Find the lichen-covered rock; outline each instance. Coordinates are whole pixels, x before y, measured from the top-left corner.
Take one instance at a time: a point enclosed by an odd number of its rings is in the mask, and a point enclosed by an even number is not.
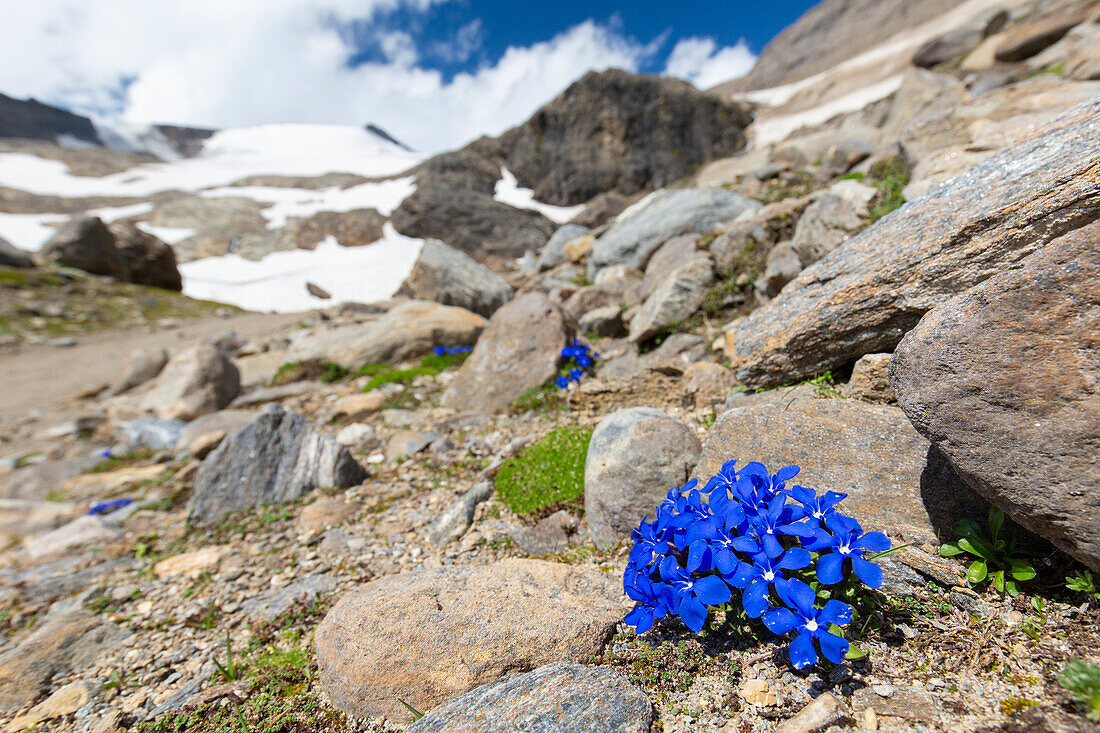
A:
[[[732,366],[742,382],[756,386],[793,382],[851,362],[867,353],[891,351],[924,313],[1035,252],[1051,240],[1100,217],[1100,190],[1095,183],[1100,171],[1100,135],[1088,134],[1100,124],[1100,96],[1073,108],[1058,119],[958,177],[940,185],[866,229],[805,270],[774,299],[738,324],[733,340]]]
[[[485,685],[435,708],[410,727],[406,733],[440,733],[459,730],[469,733],[496,733],[500,731],[521,731],[529,733],[589,733],[596,731],[611,733],[648,733],[653,716],[652,705],[644,693],[619,672],[606,668],[558,662],[524,674],[510,676],[500,681]]]
[[[903,410],[920,432],[933,441],[967,482],[1021,525],[1046,538],[1096,570],[1100,570],[1100,332],[1096,316],[1100,313],[1100,222],[1062,236],[1022,262],[1020,268],[1000,274],[930,312],[899,346],[891,366],[894,389]]]
[[[227,437],[203,461],[196,474],[188,509],[188,519],[201,523],[213,522],[227,513],[268,503],[294,500],[310,490],[321,488],[345,488],[359,484],[367,475],[344,446],[318,432],[301,415],[284,411],[279,405],[269,405],[255,420]]]
[[[488,317],[512,298],[513,291],[505,279],[492,272],[461,252],[437,240],[429,240],[424,243],[409,275],[397,291],[396,295],[455,306]]]
[[[357,717],[384,715],[394,720],[412,721],[399,699],[419,710],[428,709],[511,672],[528,670],[557,661],[584,661],[600,650],[622,617],[621,583],[608,574],[551,562],[513,559],[484,567],[450,566],[414,571],[373,581],[340,600],[317,628],[315,639],[321,686],[337,708]]]
[[[442,401],[443,406],[461,410],[475,410],[487,412],[507,406],[529,389],[540,387],[555,377],[560,359],[560,353],[571,333],[560,308],[540,292],[528,292],[520,295],[495,313],[451,385],[444,394]]]
[[[638,407],[615,412],[600,420],[590,440],[585,468],[585,512],[593,541],[599,546],[608,546],[629,538],[630,532],[647,514],[651,514],[670,489],[685,484],[699,458],[701,446],[693,431],[665,413],[654,408]]]

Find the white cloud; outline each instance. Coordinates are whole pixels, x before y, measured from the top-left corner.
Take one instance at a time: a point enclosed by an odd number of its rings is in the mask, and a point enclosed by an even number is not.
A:
[[[370,30],[373,14],[400,6],[423,10],[449,0],[278,0],[36,0],[32,2],[1,0],[6,21],[0,25],[0,91],[19,97],[30,96],[85,111],[100,110],[129,122],[162,122],[218,127],[274,122],[376,123],[417,149],[431,151],[458,146],[482,134],[497,134],[518,123],[587,70],[616,67],[634,70],[653,61],[663,38],[647,45],[624,37],[617,28],[587,21],[534,46],[509,48],[495,64],[446,80],[438,71],[423,68],[414,40],[402,31],[379,31],[376,40],[385,60],[353,65],[357,48],[349,27]],[[683,76],[701,86],[742,73],[753,58],[742,45],[718,50],[706,38],[677,43],[665,73]],[[480,25],[458,30],[450,46],[457,59],[480,48]]]
[[[680,40],[675,46],[666,63],[665,74],[685,79],[701,89],[706,89],[726,81],[745,75],[752,68],[756,58],[743,40],[732,46],[719,48],[713,39],[705,37],[694,37]]]
[[[464,63],[480,50],[484,41],[484,32],[481,19],[475,19],[459,28],[451,39],[434,43],[431,47],[431,54],[446,62],[453,63]]]

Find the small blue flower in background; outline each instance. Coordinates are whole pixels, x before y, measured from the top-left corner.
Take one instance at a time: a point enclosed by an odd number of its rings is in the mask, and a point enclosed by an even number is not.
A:
[[[121,498],[115,500],[104,502],[99,502],[92,505],[88,511],[88,515],[104,515],[112,513],[132,503],[134,499],[126,498]]]
[[[786,607],[773,608],[763,616],[763,623],[775,634],[784,634],[797,630],[797,634],[791,643],[788,654],[794,667],[799,670],[818,662],[818,655],[813,642],[816,638],[825,658],[836,664],[842,663],[849,650],[849,641],[829,631],[830,624],[845,625],[851,620],[853,610],[851,606],[836,600],[829,600],[821,610],[815,607],[816,594],[809,585],[796,579],[776,582],[776,589]]]
[[[437,356],[451,355],[455,355],[463,353],[467,353],[471,351],[472,347],[468,346],[448,347],[440,345],[433,348],[431,352]]]
[[[624,575],[624,592],[637,603],[625,620],[643,634],[661,619],[676,615],[691,631],[700,632],[710,616],[711,607],[729,603],[725,613],[754,621],[776,634],[795,634],[788,651],[792,664],[799,669],[816,663],[820,654],[834,663],[842,662],[850,647],[837,628],[851,622],[853,607],[829,596],[853,590],[847,583],[832,591],[825,588],[853,579],[872,589],[881,586],[882,570],[863,554],[890,550],[890,540],[880,532],[863,533],[859,523],[841,513],[838,506],[847,495],[787,485],[800,469],[789,465],[772,474],[763,464],[752,462],[740,468],[731,459],[700,489],[697,479],[670,490],[651,516],[646,516],[631,534],[633,545]],[[818,607],[818,588],[826,602]],[[575,358],[575,346],[565,349]]]
[[[579,382],[583,378],[585,370],[591,368],[599,357],[598,353],[591,350],[589,346],[574,338],[572,345],[563,347],[560,353],[561,358],[567,361],[555,383],[559,388],[566,389],[571,382]]]
[[[112,457],[112,448],[106,448],[99,452],[98,456],[106,459]]]

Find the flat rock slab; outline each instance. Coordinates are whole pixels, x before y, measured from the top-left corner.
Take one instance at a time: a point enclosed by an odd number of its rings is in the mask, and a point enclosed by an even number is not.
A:
[[[621,581],[612,575],[551,562],[512,559],[484,567],[445,567],[414,571],[373,581],[339,601],[318,627],[315,638],[321,685],[336,707],[356,717],[386,716],[392,720],[411,721],[411,716],[398,700],[404,700],[418,710],[428,709],[511,672],[528,670],[557,661],[582,661],[599,652],[623,615]]]
[[[493,411],[507,406],[529,389],[541,387],[557,375],[560,353],[571,333],[560,308],[539,292],[529,292],[520,295],[494,313],[471,354],[442,398],[443,406],[461,410]]]
[[[802,470],[792,482],[823,492],[830,490],[849,494],[842,504],[843,511],[859,520],[866,531],[885,531],[897,545],[908,540],[930,545],[937,543],[937,531],[946,533],[959,517],[984,517],[989,506],[958,477],[924,437],[917,433],[899,408],[850,400],[802,398],[759,404],[724,412],[705,437],[702,458],[694,474],[703,482],[716,473],[727,460],[736,459],[739,466],[757,460],[773,471],[788,465],[799,465]]]
[[[525,674],[513,675],[497,682],[482,686],[456,699],[435,708],[407,729],[407,733],[439,733],[454,731],[473,733],[495,733],[499,731],[512,731],[519,733],[648,733],[653,716],[653,708],[648,698],[619,672],[606,668],[556,662]]]
[[[890,352],[926,312],[1029,256],[1051,240],[1100,217],[1100,101],[1099,97],[1075,106],[1052,123],[958,177],[944,183],[855,236],[803,272],[774,299],[740,322],[733,335],[731,363],[740,381],[753,387],[793,382],[847,364],[870,352]]]
[[[930,312],[902,342],[891,363],[892,380],[899,402],[914,426],[937,446],[966,481],[1020,524],[1044,537],[1096,570],[1100,570],[1100,312],[1100,223],[1094,223],[1055,240],[1016,269],[999,275]]]

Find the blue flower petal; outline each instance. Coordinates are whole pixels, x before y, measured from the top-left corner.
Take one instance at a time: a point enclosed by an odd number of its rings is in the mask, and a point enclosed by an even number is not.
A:
[[[709,548],[705,540],[700,539],[692,542],[689,547],[689,551],[686,569],[689,573],[699,570],[705,561]]]
[[[852,568],[858,578],[869,588],[877,588],[881,587],[883,580],[883,573],[881,568],[875,564],[853,554],[852,559]]]
[[[747,586],[742,595],[742,604],[745,611],[749,618],[759,618],[767,611],[770,605],[768,600],[769,588],[769,583],[759,579]]]
[[[636,633],[642,634],[649,630],[654,625],[654,618],[653,609],[639,604],[634,607],[627,615],[624,620],[627,624],[635,627]]]
[[[729,587],[719,576],[709,575],[695,580],[693,586],[694,592],[700,601],[708,605],[716,605],[728,602],[731,598],[731,592]]]
[[[816,594],[810,586],[804,582],[796,579],[777,581],[775,585],[776,590],[783,602],[790,608],[797,611],[804,618],[810,618],[814,616],[813,607],[816,598]]]
[[[688,594],[683,599],[678,610],[678,614],[685,625],[695,633],[699,633],[702,629],[707,617],[708,612],[706,606],[704,605],[692,595]]]
[[[738,564],[733,574],[729,579],[730,584],[737,588],[746,588],[753,580],[759,576],[759,573],[754,566],[741,560]]]
[[[763,615],[762,620],[766,627],[775,634],[780,635],[787,633],[798,627],[799,623],[799,619],[789,609],[782,607],[774,607]]]
[[[818,635],[818,639],[822,653],[827,659],[835,664],[839,664],[843,663],[850,647],[848,641],[844,638],[828,632],[823,632]]]
[[[788,654],[791,660],[793,666],[797,669],[803,669],[816,663],[818,659],[818,655],[813,643],[813,636],[809,633],[800,633],[795,638],[790,645]]]
[[[799,473],[800,469],[799,466],[792,465],[779,469],[776,474],[776,479],[782,482],[785,482]]]
[[[841,626],[848,624],[853,616],[854,610],[851,606],[840,601],[834,599],[827,602],[825,606],[818,615],[818,623],[823,625],[834,624]]]
[[[817,578],[822,584],[829,585],[833,585],[839,583],[843,578],[843,567],[844,557],[837,553],[830,553],[819,557],[817,565]]]
[[[884,533],[878,532],[868,532],[852,544],[854,548],[876,552],[882,552],[890,549],[891,543],[889,539]]]
[[[777,569],[795,570],[799,570],[808,566],[812,561],[812,557],[809,551],[798,547],[788,549],[780,559],[776,565]]]

